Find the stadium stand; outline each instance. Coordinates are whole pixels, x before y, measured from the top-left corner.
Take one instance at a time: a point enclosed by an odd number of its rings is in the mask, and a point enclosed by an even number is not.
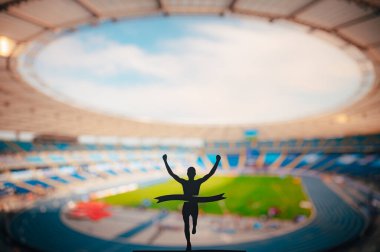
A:
[[[254,143],[232,143],[227,144],[209,143],[204,157],[199,150],[194,150],[200,154],[193,160],[203,169],[214,162],[215,153],[225,154],[226,163],[221,165],[220,169],[235,170],[239,165],[240,160],[245,159],[246,163],[242,165],[257,171],[267,167],[271,172],[294,173],[294,174],[325,173],[340,174],[368,181],[378,181],[380,174],[379,140],[379,135],[361,136],[345,138],[321,140],[308,140],[272,141],[269,146],[267,141]],[[22,146],[29,146],[21,152],[12,148],[16,144],[20,144],[20,141],[2,141],[0,145],[5,147],[1,152],[2,176],[8,171],[7,179],[14,181],[22,181],[32,186],[51,187],[46,182],[32,179],[38,175],[39,179],[54,180],[65,184],[69,182],[63,178],[68,176],[77,180],[85,180],[90,176],[115,176],[119,173],[131,172],[129,169],[147,172],[147,167],[155,167],[159,170],[159,155],[153,156],[163,147],[157,147],[151,150],[137,149],[132,150],[120,145],[97,145],[79,144],[57,143],[46,144],[44,149],[37,148],[33,142],[22,142]],[[179,158],[178,163],[192,163],[185,158]],[[182,149],[179,153],[185,154],[190,150]],[[36,169],[34,173],[24,168],[32,168]],[[309,146],[310,142],[319,143],[319,145]],[[237,146],[247,146],[251,146],[245,149]],[[234,145],[234,149],[228,146]]]

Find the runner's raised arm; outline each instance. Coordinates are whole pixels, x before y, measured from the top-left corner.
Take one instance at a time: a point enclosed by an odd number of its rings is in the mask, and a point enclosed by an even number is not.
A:
[[[210,172],[200,179],[199,179],[202,183],[209,179],[216,171],[217,168],[221,159],[220,155],[217,155],[216,157],[216,161]]]
[[[172,176],[177,182],[182,183],[183,179],[182,179],[178,176],[175,174],[174,174],[169,165],[167,161],[167,155],[165,154],[164,153],[163,158],[164,162],[167,170],[170,176]]]

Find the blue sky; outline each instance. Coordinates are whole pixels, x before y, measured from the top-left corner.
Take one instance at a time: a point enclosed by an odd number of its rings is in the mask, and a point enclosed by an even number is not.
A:
[[[342,51],[323,41],[298,30],[276,24],[243,19],[212,17],[151,17],[115,22],[107,22],[95,27],[83,27],[77,32],[63,36],[50,44],[37,56],[35,66],[37,73],[49,86],[80,104],[99,110],[144,120],[202,124],[230,124],[271,122],[289,120],[331,111],[337,107],[346,104],[359,88],[360,75],[356,63]]]

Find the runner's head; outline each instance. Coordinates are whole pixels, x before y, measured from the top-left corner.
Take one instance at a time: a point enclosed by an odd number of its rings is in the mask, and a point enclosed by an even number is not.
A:
[[[189,179],[194,179],[195,175],[196,175],[196,171],[194,167],[189,167],[187,171],[187,176],[188,174]]]

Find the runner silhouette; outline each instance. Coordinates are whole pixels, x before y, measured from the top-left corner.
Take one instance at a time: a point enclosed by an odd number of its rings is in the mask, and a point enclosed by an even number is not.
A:
[[[188,180],[183,179],[178,176],[174,174],[167,162],[167,156],[166,153],[163,157],[167,171],[174,179],[182,185],[183,189],[183,195],[168,195],[155,198],[160,202],[168,200],[183,200],[185,201],[183,205],[182,212],[184,223],[184,228],[185,236],[187,241],[187,245],[186,250],[189,251],[191,250],[190,234],[190,229],[189,218],[191,215],[193,224],[192,229],[192,234],[196,234],[196,230],[198,215],[198,202],[210,202],[218,200],[225,199],[222,194],[214,196],[208,197],[198,197],[200,189],[201,184],[210,178],[215,172],[219,164],[221,158],[218,154],[216,157],[216,161],[210,172],[202,178],[195,180],[196,171],[194,167],[188,167],[187,172]]]

